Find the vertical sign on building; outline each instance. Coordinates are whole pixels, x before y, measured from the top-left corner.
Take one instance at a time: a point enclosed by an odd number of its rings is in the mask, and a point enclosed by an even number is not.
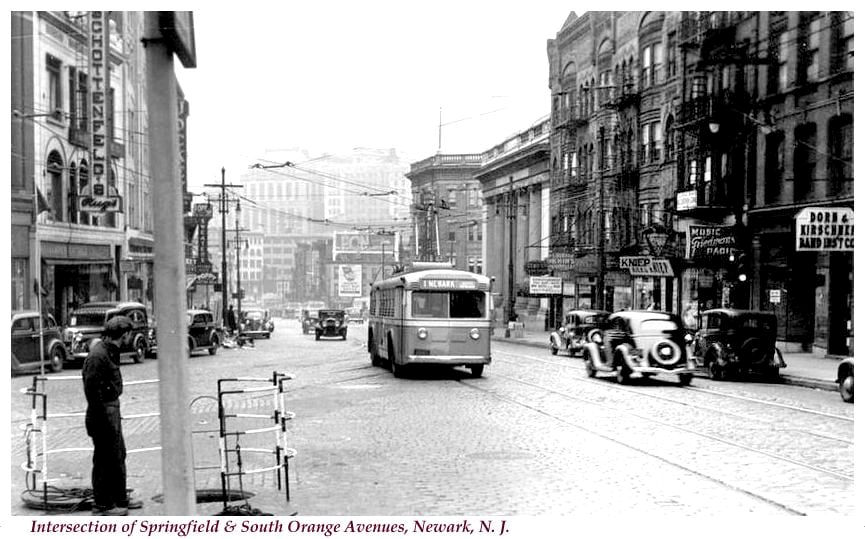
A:
[[[108,12],[98,11],[91,11],[88,20],[89,68],[89,80],[88,103],[90,138],[90,181],[87,189],[79,198],[79,210],[95,213],[108,213],[120,211],[121,197],[108,193],[108,184],[110,144],[108,126],[111,104],[109,98],[110,81],[109,52],[109,31]]]
[[[177,89],[178,101],[178,112],[177,116],[178,122],[178,161],[180,170],[179,172],[181,181],[183,201],[183,213],[189,213],[191,206],[192,195],[188,193],[187,184],[187,131],[186,124],[189,111],[189,105],[179,85]]]

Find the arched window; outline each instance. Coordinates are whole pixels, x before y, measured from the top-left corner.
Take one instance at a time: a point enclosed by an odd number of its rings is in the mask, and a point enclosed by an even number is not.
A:
[[[676,156],[675,149],[675,141],[676,135],[674,127],[674,121],[672,116],[669,116],[666,123],[665,130],[664,149],[666,162],[674,160]]]
[[[45,186],[46,190],[45,197],[49,203],[53,219],[58,222],[64,222],[64,208],[63,175],[64,167],[62,158],[57,150],[53,150],[48,155],[46,167],[46,181]]]
[[[86,161],[82,160],[79,165],[78,170],[78,185],[79,193],[83,191],[89,184],[89,169]],[[90,214],[86,212],[79,212],[79,223],[87,225],[91,224]]]
[[[71,162],[68,168],[68,182],[67,205],[69,209],[69,223],[78,223],[79,221],[77,209],[78,183],[77,179],[78,175],[78,170],[75,162]]]

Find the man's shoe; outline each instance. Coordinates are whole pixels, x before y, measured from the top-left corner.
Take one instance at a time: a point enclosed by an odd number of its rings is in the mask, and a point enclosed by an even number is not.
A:
[[[126,508],[129,509],[133,510],[140,509],[143,507],[143,503],[140,499],[136,498],[129,498],[126,504]]]
[[[128,509],[124,507],[119,507],[115,506],[107,509],[103,508],[94,508],[91,514],[98,516],[128,516]]]

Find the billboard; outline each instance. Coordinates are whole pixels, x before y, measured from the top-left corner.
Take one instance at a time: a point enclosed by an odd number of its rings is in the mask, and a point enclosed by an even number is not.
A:
[[[384,252],[386,256],[396,254],[395,237],[394,233],[382,234],[378,234],[367,232],[334,232],[333,253],[334,261],[337,261],[337,255],[375,255],[380,257]]]
[[[358,264],[338,264],[338,295],[341,297],[360,297],[362,294],[362,265]]]

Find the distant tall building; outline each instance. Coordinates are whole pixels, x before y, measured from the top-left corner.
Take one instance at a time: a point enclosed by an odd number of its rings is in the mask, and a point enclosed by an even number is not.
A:
[[[269,151],[259,165],[244,172],[236,182],[245,186],[228,195],[240,199],[241,208],[240,219],[241,235],[260,234],[262,245],[260,274],[249,268],[250,287],[245,286],[247,297],[262,301],[275,301],[323,299],[321,290],[329,296],[331,273],[324,265],[333,261],[332,248],[334,232],[365,230],[388,232],[407,228],[410,216],[406,203],[410,198],[410,190],[404,175],[406,167],[395,150],[358,149],[348,154],[312,156],[302,149]],[[215,218],[211,222],[210,245],[218,244],[220,220]],[[307,268],[301,276],[297,269],[301,264]]]

